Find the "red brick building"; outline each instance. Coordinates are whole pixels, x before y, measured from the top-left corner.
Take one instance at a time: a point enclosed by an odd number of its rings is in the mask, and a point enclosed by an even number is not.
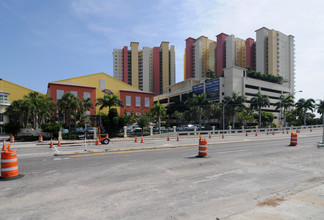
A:
[[[153,104],[153,93],[146,92],[128,89],[124,89],[126,90],[120,90],[120,98],[123,102],[124,106],[124,108],[120,108],[120,115],[125,115],[125,113],[128,113],[133,112],[137,115],[141,115],[149,111]]]
[[[93,105],[95,107],[96,103],[96,88],[94,87],[77,84],[71,83],[62,83],[52,82],[48,84],[47,96],[51,98],[55,102],[63,96],[63,94],[67,93],[69,92],[73,94],[81,100],[83,100],[87,98],[90,98]],[[90,114],[96,114],[96,108],[91,109]]]

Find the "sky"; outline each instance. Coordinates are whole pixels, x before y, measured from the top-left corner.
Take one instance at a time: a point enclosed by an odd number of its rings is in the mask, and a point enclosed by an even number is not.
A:
[[[214,40],[219,33],[233,34],[237,37],[244,39],[249,37],[256,38],[255,30],[264,27],[295,36],[296,91],[304,91],[296,94],[296,99],[305,98],[324,99],[324,71],[321,65],[324,60],[324,1],[318,0],[301,1],[297,0],[171,0],[54,0],[47,1],[40,0],[0,0],[0,78],[42,93],[46,93],[48,82],[101,72],[107,73],[113,77],[113,49],[121,49],[125,46],[129,46],[131,42],[139,42],[139,48],[159,46],[162,41],[166,41],[175,46],[176,56],[176,82],[183,81],[183,58],[185,46],[185,39],[189,37],[197,38],[202,35]]]

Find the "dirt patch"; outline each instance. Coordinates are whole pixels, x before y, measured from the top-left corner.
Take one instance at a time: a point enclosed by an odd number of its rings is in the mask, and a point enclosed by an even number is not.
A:
[[[279,202],[281,202],[285,200],[286,199],[280,198],[269,198],[263,201],[258,203],[258,206],[271,206],[275,207],[279,205]]]

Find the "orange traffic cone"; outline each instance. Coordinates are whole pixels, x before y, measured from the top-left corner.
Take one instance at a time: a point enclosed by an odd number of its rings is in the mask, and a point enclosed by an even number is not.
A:
[[[273,130],[273,135],[275,135],[275,132]]]
[[[170,138],[168,134],[167,139],[167,141],[170,141]]]
[[[246,130],[246,135],[244,136],[248,136],[248,134]]]
[[[267,135],[269,135],[269,132],[267,130]]]
[[[96,141],[96,145],[99,145],[99,139],[97,137]]]
[[[144,143],[143,136],[141,138],[141,143]]]
[[[5,151],[7,147],[5,139],[3,142],[3,146],[2,150]]]
[[[258,134],[256,130],[255,136],[258,136]]]
[[[287,134],[289,134],[288,130],[287,129]]]
[[[137,142],[137,137],[135,137],[135,141],[133,142]]]
[[[52,139],[51,137],[50,148],[53,148],[53,146],[54,148]]]
[[[282,135],[283,134],[286,132],[282,131]]]
[[[179,141],[179,135],[177,135],[177,141]]]
[[[39,142],[43,142],[43,136],[41,134],[39,137]]]
[[[57,146],[61,146],[60,138],[58,138],[58,142]]]
[[[222,134],[222,139],[224,139],[224,134]]]
[[[310,132],[312,132],[312,128],[311,127]]]
[[[14,143],[15,142],[14,137],[12,134],[10,138],[10,143]]]
[[[211,139],[211,134],[209,134],[209,139]]]

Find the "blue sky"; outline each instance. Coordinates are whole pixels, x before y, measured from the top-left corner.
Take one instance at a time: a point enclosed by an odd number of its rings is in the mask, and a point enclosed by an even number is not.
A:
[[[304,1],[276,0],[244,0],[155,0],[148,1],[120,0],[9,0],[0,0],[0,78],[46,94],[48,82],[100,72],[104,72],[111,75],[113,70],[112,59],[112,52],[114,48],[121,48],[129,45],[132,40],[140,43],[140,49],[144,46],[152,47],[160,45],[161,41],[168,41],[171,45],[175,45],[176,55],[176,82],[183,80],[183,57],[186,38],[204,35],[214,40],[216,35],[222,32],[244,39],[251,37],[255,39],[255,31],[263,26],[280,31],[285,34],[295,35],[296,53],[296,90],[304,90],[296,95],[297,99],[302,97],[320,99],[324,99],[324,72],[321,66],[324,59],[324,31],[322,27],[324,2],[320,0],[311,0],[306,5]]]

